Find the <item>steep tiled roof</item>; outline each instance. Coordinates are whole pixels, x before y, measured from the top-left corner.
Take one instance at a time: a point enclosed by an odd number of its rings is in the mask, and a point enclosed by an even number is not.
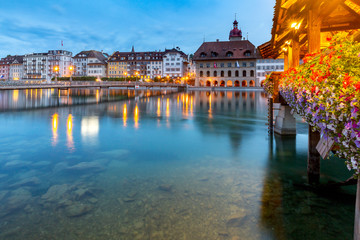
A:
[[[250,59],[257,58],[255,47],[250,41],[246,40],[242,40],[240,41],[224,41],[208,42],[204,42],[194,54],[193,60],[197,61],[202,60],[210,60],[241,59]]]
[[[158,51],[150,52],[121,52],[115,51],[109,58],[109,62],[124,61],[162,61],[162,58],[164,54],[164,52],[156,52]],[[137,59],[140,58],[142,59]]]
[[[90,51],[83,51],[75,55],[74,58],[96,58],[103,63],[106,63],[107,57],[101,52],[93,50],[88,50]]]

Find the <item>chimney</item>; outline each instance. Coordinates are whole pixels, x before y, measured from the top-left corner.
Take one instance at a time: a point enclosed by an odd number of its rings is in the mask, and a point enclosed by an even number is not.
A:
[[[216,42],[219,42],[219,39],[216,39]]]

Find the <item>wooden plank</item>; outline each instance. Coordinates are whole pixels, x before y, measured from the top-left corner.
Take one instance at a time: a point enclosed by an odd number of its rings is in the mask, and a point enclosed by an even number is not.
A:
[[[322,137],[316,147],[316,148],[320,155],[323,159],[326,159],[329,153],[332,149],[335,143],[333,139],[330,138],[326,139],[323,137]]]
[[[308,182],[311,184],[318,184],[320,179],[320,156],[316,148],[317,145],[320,139],[320,133],[316,131],[317,132],[312,132],[312,126],[309,125],[308,138],[308,159],[307,164]]]

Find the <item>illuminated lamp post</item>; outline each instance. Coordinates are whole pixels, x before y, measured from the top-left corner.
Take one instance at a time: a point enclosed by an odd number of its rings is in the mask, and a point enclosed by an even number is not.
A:
[[[72,75],[74,70],[74,66],[70,65],[69,67],[70,75],[70,82],[72,82]]]
[[[54,65],[53,70],[55,73],[55,82],[57,82],[57,75],[59,71],[59,66],[55,66]]]
[[[129,73],[125,72],[124,74],[125,76],[125,83],[127,80],[127,74]]]

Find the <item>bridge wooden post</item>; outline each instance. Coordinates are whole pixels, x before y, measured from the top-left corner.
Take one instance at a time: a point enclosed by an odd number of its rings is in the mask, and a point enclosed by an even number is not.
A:
[[[320,133],[317,131],[313,132],[313,127],[309,125],[308,136],[308,153],[307,168],[308,182],[311,184],[318,184],[320,179],[320,155],[317,150],[316,147],[320,139]],[[318,16],[319,16],[319,6],[315,3],[311,9],[308,14],[308,28],[307,32],[308,38],[308,53],[314,53],[320,51],[320,44],[321,38],[320,40],[321,28],[321,21]]]

